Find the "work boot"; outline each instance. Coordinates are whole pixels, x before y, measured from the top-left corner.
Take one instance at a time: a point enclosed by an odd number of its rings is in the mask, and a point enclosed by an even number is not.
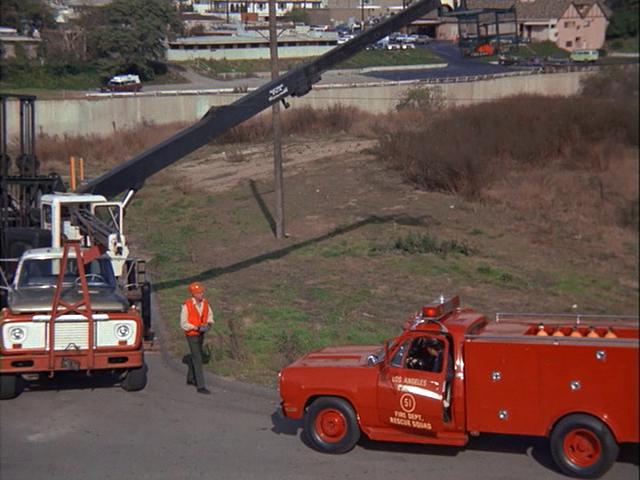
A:
[[[203,387],[199,388],[197,390],[198,393],[209,395],[211,393],[207,388]]]
[[[195,385],[195,381],[190,379],[187,379],[186,382],[187,385]]]

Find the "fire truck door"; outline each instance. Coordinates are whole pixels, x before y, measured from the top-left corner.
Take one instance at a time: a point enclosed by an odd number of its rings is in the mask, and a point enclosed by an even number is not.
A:
[[[406,340],[390,353],[390,357],[380,373],[377,393],[379,419],[385,426],[413,434],[432,435],[442,430],[448,403],[446,384],[447,363],[449,359],[448,344],[442,336],[421,334]]]

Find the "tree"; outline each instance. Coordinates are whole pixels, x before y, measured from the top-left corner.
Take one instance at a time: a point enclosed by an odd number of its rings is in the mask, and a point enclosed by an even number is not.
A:
[[[633,37],[638,35],[639,27],[638,28],[639,18],[639,0],[611,0],[607,3],[613,11],[607,31],[607,37],[612,38],[620,38]]]
[[[290,22],[299,23],[303,23],[307,25],[310,23],[310,17],[306,9],[298,8],[294,8],[283,17]]]
[[[26,29],[30,31],[34,28],[41,30],[45,27],[53,27],[56,25],[51,8],[46,0],[2,0],[0,3],[0,25],[13,28],[19,31]]]
[[[121,73],[137,73],[144,79],[150,79],[165,66],[164,61],[166,53],[166,40],[172,38],[183,29],[182,21],[170,0],[115,0],[110,4],[102,7],[98,13],[82,20],[85,25],[92,25],[88,43],[90,56],[99,62],[105,72],[110,75]]]

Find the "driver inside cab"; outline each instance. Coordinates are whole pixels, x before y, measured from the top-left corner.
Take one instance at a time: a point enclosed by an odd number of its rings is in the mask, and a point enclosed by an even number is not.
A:
[[[438,373],[442,370],[442,343],[436,339],[428,337],[419,337],[413,341],[411,348],[407,357],[407,368]]]

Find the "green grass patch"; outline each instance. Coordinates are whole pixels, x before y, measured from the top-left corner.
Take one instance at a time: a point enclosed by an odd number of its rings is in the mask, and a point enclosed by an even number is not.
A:
[[[243,75],[249,77],[261,72],[270,72],[271,68],[270,59],[242,60],[209,60],[200,59],[186,63],[196,71],[204,75],[214,77],[224,76],[228,74],[233,74],[242,77]],[[279,67],[281,71],[287,71],[301,64],[311,60],[311,58],[307,59],[295,58],[293,59],[278,59]]]
[[[477,267],[477,272],[484,277],[496,282],[501,283],[509,283],[514,280],[514,276],[509,273],[502,270],[498,268],[495,268],[485,264],[484,264]]]
[[[91,64],[80,64],[76,65],[62,64],[48,64],[42,65],[31,62],[21,61],[10,61],[3,64],[0,79],[0,86],[4,89],[9,89],[25,94],[50,96],[51,92],[58,90],[99,90],[102,85],[102,81],[105,76],[103,71],[98,66]],[[170,84],[189,83],[188,79],[176,72],[170,71],[164,74],[159,74],[152,80],[143,82],[143,86],[155,84]]]
[[[570,53],[568,51],[558,47],[554,42],[548,41],[542,42],[533,42],[520,46],[514,53],[515,55],[523,57],[545,57],[550,56],[565,57],[569,57]]]
[[[334,68],[341,69],[362,68],[376,66],[392,66],[428,64],[443,62],[440,58],[428,49],[419,48],[411,50],[396,50],[392,51],[380,50],[362,51],[345,61],[339,64]],[[213,77],[225,77],[230,74],[241,77],[245,76],[249,77],[262,72],[269,72],[271,67],[269,59],[249,60],[199,60],[188,63],[192,68],[202,74]],[[279,59],[279,69],[284,72],[315,59],[315,57],[307,58]]]
[[[614,284],[610,280],[604,279],[597,279],[589,276],[573,274],[562,276],[553,283],[551,288],[556,294],[575,295],[583,295],[591,293],[604,292],[611,292],[614,288]]]
[[[442,59],[438,56],[428,49],[422,48],[407,50],[367,50],[361,51],[352,57],[340,63],[336,68],[341,69],[353,69],[377,66],[393,66],[416,65],[436,63],[441,63]]]
[[[413,255],[418,254],[433,254],[442,256],[446,256],[450,254],[457,254],[467,256],[471,256],[477,252],[464,241],[452,240],[440,240],[429,234],[408,233],[410,234],[398,238],[386,247],[383,247],[383,250]]]
[[[2,79],[1,83],[2,87],[21,90],[26,89],[61,90],[81,90],[98,89],[101,84],[101,76],[97,67],[90,65],[41,65],[24,62],[8,62],[3,65]]]

